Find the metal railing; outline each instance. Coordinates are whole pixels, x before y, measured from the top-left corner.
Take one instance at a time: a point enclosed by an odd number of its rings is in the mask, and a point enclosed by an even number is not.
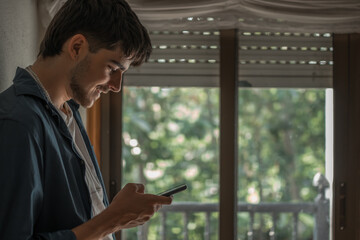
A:
[[[288,203],[284,202],[251,204],[239,202],[238,205],[238,212],[247,212],[250,218],[247,235],[247,240],[254,240],[254,217],[255,213],[271,214],[272,218],[272,226],[269,230],[269,240],[276,240],[277,233],[276,235],[277,218],[279,214],[286,213],[292,214],[292,227],[291,240],[295,240],[299,239],[298,233],[299,215],[301,213],[307,213],[314,216],[315,226],[314,224],[313,239],[316,240],[329,240],[329,199],[326,199],[325,195],[325,191],[329,186],[329,182],[320,174],[315,175],[313,183],[318,189],[318,194],[314,202],[296,203]],[[219,212],[219,205],[216,203],[179,202],[178,202],[176,202],[171,205],[163,207],[159,212],[160,213],[161,229],[159,239],[164,240],[168,240],[166,233],[166,219],[168,214],[179,212],[183,213],[183,240],[189,240],[189,234],[188,230],[189,216],[194,213],[205,213],[205,217],[204,240],[210,240],[211,234],[210,228],[211,214],[215,212]],[[139,240],[147,240],[146,226],[140,228],[139,226],[137,235]]]

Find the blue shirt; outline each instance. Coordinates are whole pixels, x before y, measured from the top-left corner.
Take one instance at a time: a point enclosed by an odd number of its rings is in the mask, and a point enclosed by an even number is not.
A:
[[[4,240],[27,239],[77,239],[71,229],[91,219],[91,204],[90,195],[85,180],[85,164],[78,154],[71,136],[65,123],[55,108],[47,99],[43,90],[25,69],[18,68],[15,76],[13,85],[0,94],[0,228],[0,239]],[[97,175],[104,189],[105,189],[94,152],[81,120],[78,110],[78,104],[71,100],[68,103],[73,112],[96,170]],[[104,190],[104,205],[108,206],[108,201]]]

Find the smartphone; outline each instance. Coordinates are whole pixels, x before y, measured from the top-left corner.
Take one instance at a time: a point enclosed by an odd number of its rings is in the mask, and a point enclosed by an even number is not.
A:
[[[156,195],[162,196],[166,196],[168,197],[177,193],[183,191],[187,189],[187,185],[186,184],[182,184],[177,186],[176,186],[165,191],[158,194]]]

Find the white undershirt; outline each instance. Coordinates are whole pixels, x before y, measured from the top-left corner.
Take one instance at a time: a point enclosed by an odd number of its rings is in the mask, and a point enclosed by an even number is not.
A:
[[[105,204],[104,206],[103,199],[104,199],[102,186],[98,178],[92,161],[86,146],[78,125],[76,121],[73,116],[71,109],[66,102],[64,105],[67,114],[59,110],[58,111],[64,120],[74,141],[74,144],[78,153],[85,163],[85,180],[89,190],[92,204],[92,215],[93,217],[97,215],[105,209]],[[107,240],[113,240],[111,233],[102,239]]]

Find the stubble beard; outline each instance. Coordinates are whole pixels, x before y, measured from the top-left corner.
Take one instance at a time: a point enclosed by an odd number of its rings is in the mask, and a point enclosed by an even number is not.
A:
[[[88,70],[90,66],[90,61],[89,56],[86,56],[83,60],[76,65],[72,71],[71,76],[70,84],[70,88],[72,92],[72,97],[77,103],[86,108],[88,108],[92,106],[94,102],[94,100],[90,98],[89,93],[88,93],[83,89],[79,83],[79,79],[81,79],[85,74]]]

